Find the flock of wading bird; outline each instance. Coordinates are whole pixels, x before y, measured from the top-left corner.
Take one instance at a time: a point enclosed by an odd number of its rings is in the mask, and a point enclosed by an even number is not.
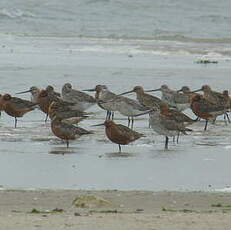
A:
[[[0,95],[0,111],[4,111],[9,115],[15,118],[15,129],[17,125],[17,118],[22,116],[26,113],[38,108],[47,115],[45,121],[47,121],[48,115],[51,120],[51,131],[58,137],[66,141],[67,147],[69,146],[69,140],[73,140],[83,135],[94,133],[82,128],[77,125],[80,121],[89,117],[90,113],[84,112],[90,107],[96,104],[102,109],[106,111],[106,118],[104,123],[95,125],[94,126],[104,125],[107,137],[113,142],[119,144],[119,150],[121,153],[121,145],[126,145],[144,136],[144,135],[133,130],[134,118],[145,114],[149,114],[149,125],[157,134],[165,136],[165,149],[168,149],[169,137],[173,137],[173,141],[177,136],[177,143],[180,134],[186,134],[187,131],[193,131],[186,127],[201,119],[205,119],[205,125],[204,130],[206,130],[208,121],[215,122],[218,116],[223,115],[226,123],[230,121],[228,114],[231,107],[231,101],[227,89],[221,93],[214,91],[207,85],[203,85],[200,89],[192,91],[186,85],[178,90],[172,90],[166,85],[162,85],[160,88],[152,90],[145,90],[140,86],[135,86],[132,90],[119,94],[112,93],[105,85],[98,85],[94,88],[81,91],[73,89],[71,83],[66,83],[62,88],[61,94],[54,91],[53,86],[47,86],[47,88],[41,90],[34,86],[27,90],[16,94],[31,92],[31,101],[25,100],[17,97],[13,97],[9,94]],[[128,117],[128,126],[117,124],[113,121],[115,111],[123,115]],[[181,111],[190,108],[198,119],[192,119]],[[161,99],[146,92],[161,91],[162,95]],[[137,101],[124,96],[123,95],[135,92]],[[94,97],[82,91],[96,92]],[[203,90],[203,95],[196,93]]]

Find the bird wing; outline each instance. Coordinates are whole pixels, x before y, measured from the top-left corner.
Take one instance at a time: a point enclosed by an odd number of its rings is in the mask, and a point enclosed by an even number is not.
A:
[[[163,103],[161,99],[152,95],[148,94],[143,94],[145,95],[141,98],[140,98],[139,102],[144,106],[151,108],[155,107],[158,108],[159,108],[160,104],[162,104]]]
[[[130,105],[136,109],[142,111],[147,111],[148,109],[148,108],[142,105],[137,101],[126,97],[122,97],[123,99],[124,100],[125,100],[128,105]]]
[[[213,104],[208,102],[209,101],[203,100],[200,102],[198,102],[199,106],[201,112],[207,112],[207,113],[220,111],[224,110],[224,106],[216,105]]]
[[[76,90],[73,90],[69,93],[70,95],[71,96],[80,102],[86,102],[86,101],[90,103],[96,103],[96,99],[90,95],[89,95],[86,93]]]
[[[21,99],[22,98],[12,97],[11,101],[13,102],[15,108],[18,109],[24,109],[25,107],[30,108],[34,107],[38,104],[36,103],[34,103],[30,101]]]
[[[170,119],[166,116],[164,115],[160,115],[160,119],[161,117],[160,121],[161,125],[162,125],[167,129],[171,131],[179,131],[185,133],[185,131],[189,130],[188,131],[190,130],[188,129],[183,125],[183,123],[179,123],[172,119]]]
[[[128,139],[132,137],[130,136],[139,136],[141,137],[145,135],[142,134],[132,130],[126,126],[119,124],[117,124],[116,127],[117,135],[123,138],[127,138]]]
[[[182,93],[176,93],[175,95],[174,93],[173,100],[176,104],[177,103],[181,104],[185,104],[190,102],[190,98],[189,95],[186,95]]]
[[[185,114],[181,112],[174,111],[170,111],[170,112],[175,120],[178,122],[194,122],[194,120],[189,117]]]
[[[160,115],[161,119],[160,120],[161,125],[165,127],[165,128],[169,130],[176,131],[178,130],[177,122],[175,120],[167,118],[166,116]]]
[[[75,126],[71,124],[69,124],[65,122],[61,122],[61,128],[63,133],[73,133],[75,135],[79,135],[92,134],[92,131],[89,131],[84,129],[80,127]]]

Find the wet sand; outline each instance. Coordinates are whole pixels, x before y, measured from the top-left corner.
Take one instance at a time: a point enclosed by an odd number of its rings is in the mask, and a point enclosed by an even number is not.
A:
[[[138,191],[120,191],[112,190],[104,191],[44,190],[29,191],[27,190],[2,190],[0,193],[0,218],[1,228],[9,230],[14,229],[22,230],[41,229],[45,230],[56,229],[73,229],[90,230],[94,229],[117,230],[123,229],[130,230],[143,229],[145,230],[164,229],[178,230],[189,229],[218,230],[231,229],[231,194],[229,193],[180,192],[160,192]],[[111,203],[107,207],[77,208],[72,204],[76,197],[83,194],[92,195],[103,198]],[[33,210],[38,213],[30,213]]]

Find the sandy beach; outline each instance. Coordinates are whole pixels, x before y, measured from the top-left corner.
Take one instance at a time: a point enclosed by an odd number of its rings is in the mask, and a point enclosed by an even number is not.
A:
[[[110,230],[135,230],[137,229],[152,230],[156,229],[161,230],[169,229],[174,230],[195,229],[212,230],[222,230],[231,228],[231,210],[230,206],[231,194],[227,193],[182,192],[158,192],[136,191],[118,191],[114,190],[102,191],[86,191],[82,190],[78,191],[70,190],[39,190],[35,191],[21,190],[2,190],[0,193],[0,218],[1,228],[7,230],[15,229],[22,230],[41,229],[45,230],[56,229],[71,229],[91,230],[95,229]],[[80,208],[75,206],[73,202],[76,198],[83,196],[94,196],[104,200],[109,203],[107,205],[93,206]]]

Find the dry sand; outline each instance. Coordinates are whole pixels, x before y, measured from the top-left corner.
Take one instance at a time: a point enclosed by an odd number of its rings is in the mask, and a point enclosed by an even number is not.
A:
[[[0,193],[0,217],[1,229],[8,230],[26,230],[39,229],[48,230],[71,229],[92,230],[96,229],[105,230],[141,230],[160,230],[164,229],[179,230],[183,229],[224,230],[231,229],[231,194],[227,193],[182,192],[157,192],[135,191],[81,191],[59,190],[38,190],[34,191],[14,190],[2,190]],[[83,194],[92,195],[105,199],[110,203],[103,207],[78,208],[73,205],[75,198]],[[30,213],[33,210],[39,213]]]

